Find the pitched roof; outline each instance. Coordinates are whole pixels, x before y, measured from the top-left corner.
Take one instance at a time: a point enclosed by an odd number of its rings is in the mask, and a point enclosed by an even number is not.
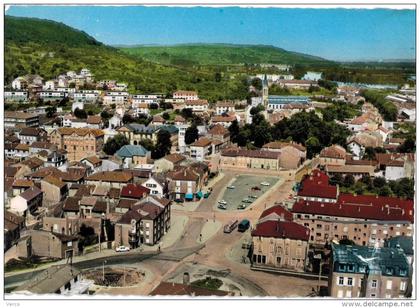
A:
[[[139,200],[127,199],[120,199],[117,206],[119,208],[124,208],[131,209],[131,207]]]
[[[183,181],[198,181],[199,177],[199,175],[190,168],[186,167],[184,167],[177,170],[175,170],[168,172],[167,176],[169,179]]]
[[[120,197],[123,198],[131,198],[140,199],[144,197],[146,195],[150,193],[150,189],[149,189],[138,184],[128,184],[121,189]]]
[[[20,130],[19,135],[32,136],[38,136],[42,133],[45,132],[44,130],[40,128],[30,127],[25,127]]]
[[[174,119],[175,124],[176,122],[180,122],[185,123],[186,121],[187,120],[183,117],[179,115],[176,115]]]
[[[275,142],[270,142],[262,146],[264,147],[261,148],[272,149],[281,149],[285,147],[289,146],[293,147],[302,152],[305,152],[307,148],[302,145],[294,142],[290,142],[274,141]]]
[[[29,145],[25,144],[20,144],[22,143],[18,144],[17,144],[15,148],[17,150],[25,151],[29,151]]]
[[[87,119],[87,123],[90,124],[100,124],[102,123],[102,119],[101,116],[95,115],[97,116],[93,115],[88,115]]]
[[[228,129],[226,129],[223,125],[219,124],[217,124],[213,126],[208,132],[210,135],[214,135],[223,136],[230,134]]]
[[[123,182],[125,183],[130,181],[133,179],[133,175],[128,172],[120,171],[105,171],[101,172],[98,172],[93,174],[86,178],[87,181],[95,181],[114,182]]]
[[[96,198],[98,197],[92,196],[83,196],[80,201],[80,205],[89,206],[94,206],[96,203],[98,199]]]
[[[222,156],[235,157],[242,157],[240,156],[247,157],[259,158],[272,159],[279,159],[280,155],[282,155],[278,152],[275,152],[259,150],[252,150],[237,148],[227,148],[229,149],[222,150],[221,154]]]
[[[167,155],[162,158],[163,159],[167,160],[175,164],[176,164],[186,159],[186,157],[181,154],[177,153],[172,153]]]
[[[345,159],[346,157],[346,151],[342,146],[336,145],[332,145],[332,146],[322,149],[320,153],[320,157],[332,158]]]
[[[301,213],[342,217],[388,221],[408,221],[413,222],[414,218],[414,204],[412,200],[407,200],[391,197],[361,195],[345,194],[340,194],[337,202],[333,203],[327,203],[312,201],[298,200],[293,206],[292,212],[297,213]]]
[[[211,143],[212,143],[210,139],[203,137],[200,138],[191,144],[190,145],[190,146],[197,147],[203,147],[211,145]]]
[[[99,157],[95,156],[90,156],[85,158],[82,160],[86,160],[94,165],[97,165],[102,163],[102,161]]]
[[[61,188],[67,185],[67,184],[62,181],[58,178],[51,175],[45,176],[42,180],[48,183],[56,186],[60,188]]]
[[[80,208],[79,200],[80,202],[81,198],[79,197],[69,197],[64,201],[63,210],[63,211],[68,212],[66,211],[73,212],[79,212]]]
[[[280,217],[284,217],[285,220],[292,221],[293,219],[293,214],[281,206],[279,205],[275,205],[271,207],[263,211],[263,212],[260,217],[260,219],[261,219],[270,215],[271,214],[275,213],[276,214]]]
[[[34,184],[32,180],[20,179],[15,179],[12,185],[14,187],[29,187],[34,186]]]
[[[95,137],[99,137],[104,136],[104,132],[103,131],[99,129],[83,128],[76,128],[62,127],[55,130],[61,135],[70,135],[75,134],[81,136],[85,136],[89,134],[91,134],[95,136]]]
[[[339,192],[338,187],[329,184],[329,177],[324,173],[317,169],[316,169],[309,175],[305,176],[301,183],[300,189],[297,196],[308,197],[314,197],[323,198],[336,199]]]
[[[20,198],[21,197],[28,201],[33,199],[43,193],[38,187],[34,186],[30,187],[32,188],[29,188],[22,193],[20,194]]]
[[[252,236],[268,237],[281,238],[286,238],[296,240],[308,241],[310,234],[310,230],[307,228],[301,225],[291,221],[282,221],[268,220],[257,224],[255,229],[251,233]]]
[[[148,154],[149,150],[148,152],[143,146],[139,145],[125,145],[119,149],[116,153],[116,155],[123,158],[124,157],[128,157],[139,156],[144,157]]]
[[[325,167],[325,171],[329,173],[339,173],[356,174],[367,173],[372,176],[374,176],[375,167],[371,165],[344,165],[340,166],[334,165],[326,165]]]

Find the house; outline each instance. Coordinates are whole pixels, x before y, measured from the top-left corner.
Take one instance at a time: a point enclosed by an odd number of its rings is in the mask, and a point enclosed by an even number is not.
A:
[[[380,134],[373,132],[360,132],[354,136],[350,137],[348,141],[347,140],[347,145],[350,151],[353,155],[354,159],[362,159],[364,155],[366,148],[370,147],[374,148],[383,146],[382,136]]]
[[[280,170],[280,159],[281,153],[259,150],[250,150],[239,148],[228,148],[221,151],[221,157],[220,166],[227,169],[231,168],[248,169],[261,169],[272,170],[276,171]]]
[[[176,115],[174,119],[174,122],[175,126],[178,126],[187,124],[187,122],[185,118],[179,115]]]
[[[129,168],[147,163],[150,158],[150,151],[147,151],[143,146],[139,145],[125,145],[119,149],[116,153],[116,155],[122,159],[123,164],[123,168]]]
[[[208,131],[208,135],[211,139],[215,140],[219,140],[222,144],[222,147],[225,147],[229,145],[230,143],[230,134],[229,130],[224,127],[224,126],[220,124],[216,124]]]
[[[314,201],[320,202],[331,203],[337,202],[339,194],[339,187],[329,184],[329,177],[323,172],[315,168],[310,175],[306,175],[301,181],[297,195],[297,200]]]
[[[68,195],[68,188],[67,184],[62,181],[62,180],[51,175],[44,177],[41,181],[41,189],[44,194],[44,204],[48,206],[56,204],[64,200]]]
[[[102,149],[104,142],[104,135],[103,131],[98,129],[82,128],[71,128],[64,127],[53,130],[50,135],[50,139],[51,143],[55,144],[59,149],[63,149],[67,151],[67,156],[70,161],[79,161],[84,158],[89,156],[93,156]]]
[[[359,246],[341,245],[333,244],[329,278],[328,282],[329,296],[337,298],[404,298],[408,297],[407,291],[410,279],[409,274],[409,265],[403,251],[395,248],[383,248]]]
[[[219,115],[220,115],[231,112],[235,113],[235,105],[233,102],[225,101],[220,101],[216,103],[216,114]]]
[[[6,251],[18,241],[20,237],[20,233],[25,227],[25,220],[22,216],[18,215],[15,214],[9,211],[4,211],[4,251]]]
[[[159,130],[159,127],[150,125],[146,126],[142,124],[132,123],[123,126],[118,129],[117,128],[117,132],[124,135],[129,141],[131,145],[138,145],[141,140],[148,139],[154,142],[158,141],[157,140],[157,134]]]
[[[139,200],[145,198],[150,193],[150,189],[138,184],[131,184],[131,183],[122,187],[120,194],[120,198],[123,199],[132,199]]]
[[[166,177],[168,180],[168,187],[169,193],[171,198],[176,200],[181,199],[191,200],[195,199],[196,194],[200,192],[203,185],[204,175],[199,173],[194,168],[190,167],[179,167],[174,170],[167,173]]]
[[[103,97],[102,96],[103,103],[104,105],[119,104],[123,104],[127,102],[129,97],[129,93],[124,91],[116,92],[118,91],[107,91]]]
[[[176,153],[172,153],[154,161],[154,166],[156,174],[157,173],[161,173],[174,170],[175,167],[181,165],[179,164],[187,159],[184,155]]]
[[[101,169],[102,165],[102,161],[99,157],[95,156],[89,156],[79,161],[89,167],[93,172],[103,171]]]
[[[262,150],[270,151],[275,152],[281,153],[280,158],[280,164],[281,168],[288,169],[295,169],[305,162],[306,158],[306,148],[300,144],[292,142],[286,142],[274,141],[263,145]]]
[[[203,113],[207,111],[208,111],[208,107],[209,105],[207,100],[203,99],[197,99],[195,100],[186,100],[185,103],[185,108],[190,109],[195,113]]]
[[[75,103],[76,102],[81,102],[94,103],[98,100],[101,93],[100,91],[96,90],[81,90],[77,92],[76,91],[73,95]]]
[[[20,160],[27,158],[29,155],[29,145],[20,143],[21,144],[17,144],[14,148],[14,152],[13,156],[18,159],[22,159]]]
[[[88,293],[89,288],[92,284],[92,281],[86,280],[82,277],[80,270],[79,270],[68,264],[56,265],[49,267],[37,275],[32,279],[24,283],[15,289],[12,293],[18,294],[23,293],[28,294],[51,294],[74,295],[84,294]]]
[[[40,128],[32,127],[23,127],[18,134],[18,138],[20,139],[21,143],[25,144],[30,145],[34,142],[46,142],[47,140],[47,133],[44,129]]]
[[[4,91],[4,97],[6,102],[10,102],[27,103],[28,101],[28,92],[26,91]]]
[[[225,114],[221,115],[211,116],[211,123],[215,125],[221,125],[226,128],[228,128],[235,120],[239,122],[237,116],[233,114]]]
[[[16,248],[18,257],[24,258],[28,258],[32,256],[45,257],[59,259],[63,259],[78,255],[78,236],[69,235],[43,230],[27,230],[26,235],[20,238]]]
[[[122,216],[120,221],[115,225],[115,241],[121,245],[126,245],[132,247],[132,248],[137,247],[141,244],[154,245],[160,242],[162,238],[168,231],[170,227],[171,211],[171,202],[166,199],[149,196],[133,205],[131,209]],[[129,223],[130,230],[127,230],[127,225]],[[134,224],[132,217],[136,222]]]
[[[121,126],[123,122],[122,121],[122,117],[117,114],[114,114],[108,121],[109,128],[112,129],[116,128]]]
[[[32,186],[31,188],[27,189],[19,195],[11,199],[10,204],[10,211],[24,217],[29,217],[30,215],[34,216],[38,208],[42,206],[43,200],[43,193],[37,186]]]
[[[386,153],[376,153],[376,160],[378,161],[379,169],[379,175],[385,177],[386,180],[397,180],[403,178],[414,178],[415,166],[415,159],[414,155],[409,153],[405,154],[401,153],[394,153],[390,154]]]
[[[162,116],[158,115],[154,115],[152,120],[151,123],[153,125],[164,125],[166,121]]]
[[[87,118],[86,123],[87,121],[87,126],[88,128],[97,129],[102,129],[103,127],[103,123],[102,119],[100,115],[88,115]]]
[[[276,205],[264,211],[260,217],[258,222],[255,227],[251,232],[253,245],[252,260],[253,267],[264,266],[301,272],[305,271],[307,260],[308,244],[310,233],[309,229],[292,221],[293,217],[291,213],[280,206]]]
[[[23,112],[9,111],[5,111],[4,114],[4,126],[5,128],[10,127],[39,127],[39,115],[37,114]]]
[[[34,185],[33,181],[25,179],[15,179],[12,184],[13,194],[13,196],[16,196],[22,193],[26,190],[34,186]]]
[[[102,185],[113,188],[121,188],[125,185],[133,182],[133,175],[128,172],[120,171],[101,171],[103,172],[98,172],[91,175],[86,178],[86,184],[91,185]]]
[[[24,77],[16,77],[12,82],[12,89],[17,90],[22,90],[27,88],[28,82]]]
[[[190,157],[198,161],[203,161],[205,158],[213,153],[213,149],[212,142],[211,140],[205,137],[201,137],[190,145]]]
[[[184,91],[180,90],[173,93],[173,98],[176,99],[193,100],[198,100],[198,95],[196,91]]]
[[[346,161],[346,155],[347,157],[346,149],[339,145],[334,144],[321,150],[319,157],[319,163],[321,166],[330,165],[345,165]]]
[[[149,189],[150,189],[150,195],[155,196],[159,198],[163,198],[163,197],[167,196],[168,190],[168,183],[165,177],[164,177],[160,175],[153,175],[143,183],[141,185]]]

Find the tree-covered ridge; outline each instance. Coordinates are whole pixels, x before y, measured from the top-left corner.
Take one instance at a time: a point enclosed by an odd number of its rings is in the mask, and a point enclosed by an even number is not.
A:
[[[98,46],[103,45],[85,32],[74,29],[62,23],[35,18],[27,18],[10,16],[6,16],[4,25],[5,29],[5,38],[6,44],[12,43],[21,44],[30,42],[35,43],[50,44],[55,45],[64,44],[70,46],[78,46],[91,45]]]
[[[121,50],[130,54],[135,55],[154,62],[171,65],[229,65],[250,63],[255,64],[261,63],[282,64],[295,64],[299,63],[304,64],[327,63],[331,62],[319,57],[288,51],[277,47],[266,45],[244,45],[222,44],[181,44],[183,45],[165,46],[149,46],[121,47]]]

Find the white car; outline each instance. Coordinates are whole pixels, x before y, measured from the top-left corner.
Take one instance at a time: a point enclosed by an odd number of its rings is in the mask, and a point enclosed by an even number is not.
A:
[[[125,246],[119,246],[116,248],[116,252],[126,252],[130,251],[130,248]]]
[[[227,202],[225,200],[221,200],[219,201],[218,202],[218,203],[223,205],[227,205]]]
[[[270,183],[266,182],[261,182],[260,184],[263,186],[270,186]]]
[[[231,185],[226,187],[228,188],[226,189],[235,189],[235,186]]]

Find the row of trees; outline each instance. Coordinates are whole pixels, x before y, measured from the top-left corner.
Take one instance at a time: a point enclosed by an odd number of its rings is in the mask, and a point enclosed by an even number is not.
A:
[[[382,196],[392,196],[399,197],[407,199],[414,199],[414,179],[407,178],[403,178],[395,181],[393,180],[387,182],[384,177],[376,177],[372,179],[370,176],[364,176],[356,182],[355,179],[352,175],[343,176],[339,174],[334,174],[330,179],[330,185],[339,185],[343,192],[348,192],[360,194],[374,194]]]
[[[382,93],[378,91],[372,90],[364,90],[360,93],[366,100],[367,101],[372,103],[379,111],[383,117],[385,121],[396,121],[398,113],[398,109],[397,108],[393,103],[386,100],[385,98],[385,94]]]

